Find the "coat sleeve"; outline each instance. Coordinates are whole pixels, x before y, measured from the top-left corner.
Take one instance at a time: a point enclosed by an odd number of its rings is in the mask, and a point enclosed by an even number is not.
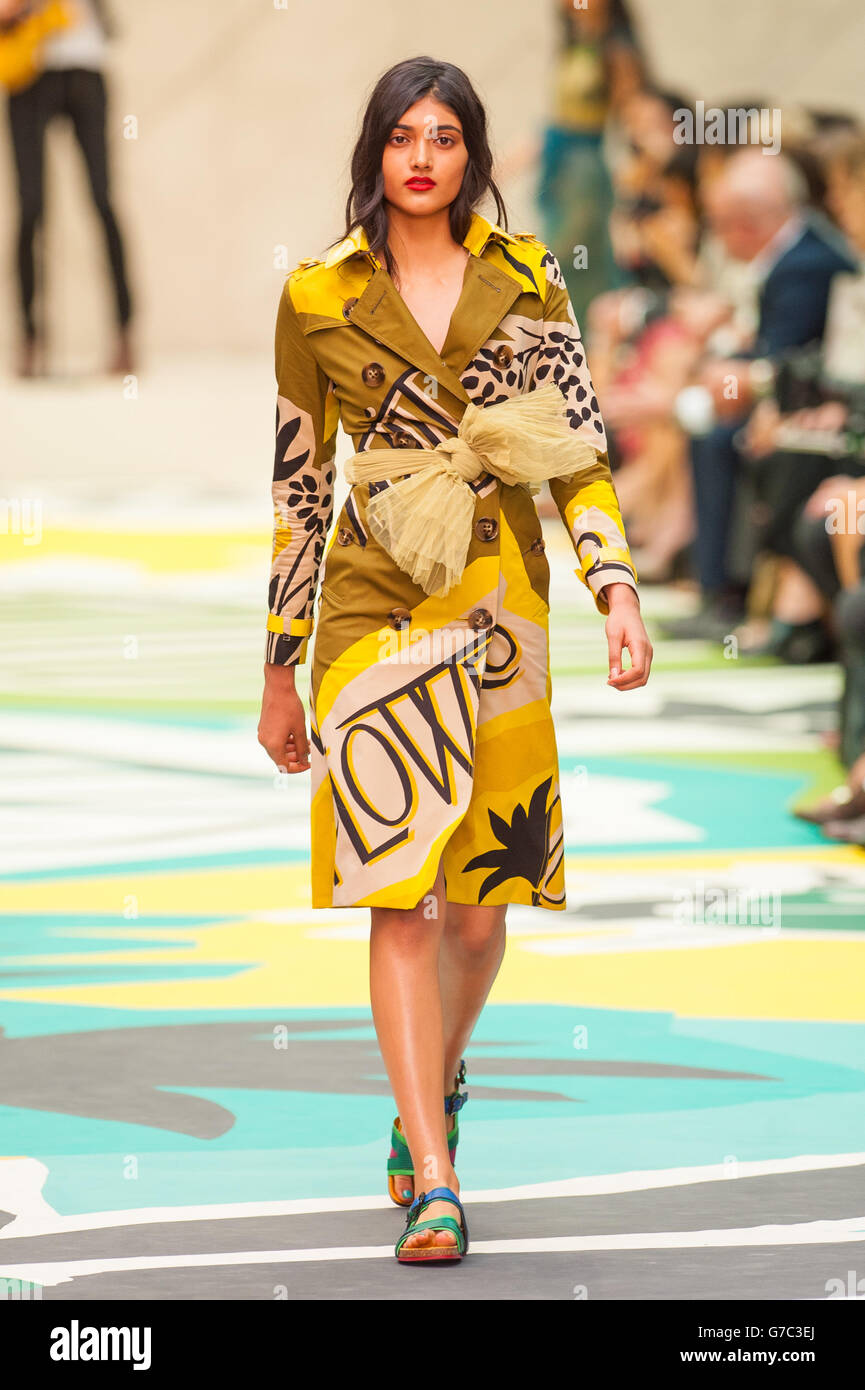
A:
[[[286,280],[278,310],[275,337],[275,369],[277,382],[276,443],[272,486],[274,521],[265,661],[279,665],[298,664],[306,659],[308,642],[313,626],[313,607],[325,540],[334,512],[334,461],[339,413],[331,382],[318,364],[303,333],[291,295],[292,275]]]
[[[565,396],[570,423],[580,437],[600,451],[596,464],[573,481],[566,479],[550,479],[549,488],[572,542],[580,565],[574,572],[592,593],[598,611],[605,616],[610,610],[603,588],[613,582],[625,582],[637,590],[638,576],[630,554],[608,459],[605,431],[586,360],[583,342],[561,269],[553,253],[547,250],[543,262],[547,277],[542,337],[533,372],[532,388],[554,381]]]

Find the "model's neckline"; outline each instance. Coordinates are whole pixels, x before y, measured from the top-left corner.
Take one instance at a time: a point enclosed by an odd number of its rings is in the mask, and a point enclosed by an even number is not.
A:
[[[447,349],[454,332],[454,327],[466,294],[468,286],[470,261],[477,259],[466,247],[467,253],[464,265],[462,279],[459,292],[451,313],[443,342],[441,348],[437,348],[425,332],[384,265],[379,266],[387,278],[404,311],[418,332],[435,355],[446,364],[447,358]]]

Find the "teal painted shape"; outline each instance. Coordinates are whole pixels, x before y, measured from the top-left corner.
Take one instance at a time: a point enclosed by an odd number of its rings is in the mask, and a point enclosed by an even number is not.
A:
[[[70,878],[109,878],[132,872],[152,874],[203,869],[219,870],[248,865],[265,865],[309,862],[309,850],[287,848],[269,849],[177,856],[164,856],[106,863],[99,861],[60,868],[44,868],[0,874],[0,882],[51,881]]]
[[[780,926],[785,930],[865,932],[865,891],[860,892],[850,889],[819,888],[808,892],[781,895]]]
[[[696,843],[690,839],[622,843],[620,839],[606,844],[593,843],[583,849],[572,843],[567,851],[574,855],[675,852],[680,850],[698,854],[717,850],[793,848],[818,845],[825,848],[827,842],[818,829],[794,817],[785,807],[810,784],[810,776],[777,773],[763,769],[751,774],[738,767],[725,769],[712,762],[700,763],[698,754],[686,763],[654,757],[560,757],[561,772],[572,772],[585,767],[589,775],[657,781],[669,784],[669,793],[652,803],[656,808],[703,831],[703,837]]]
[[[230,978],[235,976],[245,967],[232,964],[180,964],[137,962],[125,967],[119,964],[104,965],[70,964],[54,965],[49,962],[42,966],[4,964],[0,971],[0,989],[36,989],[47,985],[67,987],[92,985],[129,984],[140,985],[170,981]]]
[[[729,1042],[758,1050],[765,1057],[772,1054],[840,1065],[865,1073],[865,1025],[824,1021],[790,1022],[783,1020],[753,1020],[689,1019],[674,1022],[674,1030],[684,1038],[708,1041],[725,1045]]]
[[[810,1024],[680,1020],[669,1013],[505,1005],[487,1007],[468,1055],[470,1103],[461,1116],[460,1180],[468,1187],[508,1186],[595,1174],[797,1156],[865,1150],[865,1026],[821,1024],[831,1035]],[[208,1098],[235,1115],[234,1126],[215,1140],[204,1140],[137,1125],[0,1107],[0,1147],[41,1159],[51,1172],[44,1198],[61,1213],[120,1207],[353,1195],[381,1191],[394,1104],[389,1096],[161,1085],[157,1089]],[[484,1068],[485,1057],[627,1060],[760,1073],[778,1080],[688,1078],[501,1073]],[[100,1027],[177,1025],[181,1021],[214,1021],[216,1013],[154,1015],[113,1009]],[[358,1030],[333,1030],[332,1037],[374,1038],[368,1011],[310,1010],[282,1015],[288,1025],[314,1018],[355,1019]],[[485,1085],[516,1092],[560,1091],[568,1099],[480,1098],[476,1090]],[[254,1036],[269,1037],[256,1021],[274,1022],[276,1011],[220,1015],[250,1021]],[[587,1029],[588,1049],[573,1049],[576,1026]],[[135,1181],[124,1176],[130,1155],[138,1161]],[[380,1064],[364,1074],[384,1078]]]

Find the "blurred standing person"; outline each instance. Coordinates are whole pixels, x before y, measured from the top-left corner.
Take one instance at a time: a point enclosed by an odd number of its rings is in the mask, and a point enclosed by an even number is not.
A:
[[[589,302],[600,292],[621,286],[627,278],[615,262],[609,234],[609,220],[614,204],[614,191],[604,152],[604,138],[608,123],[628,98],[645,85],[645,65],[624,0],[593,0],[586,8],[576,9],[572,0],[559,0],[561,35],[554,82],[551,118],[544,133],[537,197],[546,241],[559,260],[578,321],[586,321]]]
[[[44,143],[47,126],[56,116],[68,116],[85,161],[92,199],[103,226],[114,297],[116,340],[108,371],[124,374],[133,370],[130,340],[131,302],[127,279],[123,242],[110,199],[106,131],[106,86],[103,72],[107,43],[114,30],[104,0],[56,1],[0,0],[0,43],[31,45],[27,35],[34,35],[29,72],[23,71],[15,81],[7,79],[9,122],[16,170],[19,210],[17,266],[22,325],[17,374],[30,377],[45,366],[39,360],[44,341],[44,304],[40,326],[35,316],[36,280],[35,246],[44,211]]]

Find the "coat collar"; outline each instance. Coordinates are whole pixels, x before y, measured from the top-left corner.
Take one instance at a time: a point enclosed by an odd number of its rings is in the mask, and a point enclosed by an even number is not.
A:
[[[480,256],[488,241],[493,238],[518,248],[519,242],[497,224],[491,223],[477,212],[472,212],[468,231],[462,242],[473,256]],[[380,262],[370,250],[367,235],[363,226],[358,226],[345,238],[329,250],[324,263],[327,268],[331,268],[354,254],[367,254],[377,267]]]
[[[360,227],[331,251],[324,264],[333,267],[352,255],[365,252],[376,268],[351,312],[351,323],[407,360],[463,406],[472,401],[459,377],[480,347],[490,337],[524,287],[520,278],[480,255],[492,239],[519,248],[519,241],[475,212],[463,243],[470,252],[463,286],[441,354],[437,353],[415,321],[385,268],[369,250],[365,231]]]

